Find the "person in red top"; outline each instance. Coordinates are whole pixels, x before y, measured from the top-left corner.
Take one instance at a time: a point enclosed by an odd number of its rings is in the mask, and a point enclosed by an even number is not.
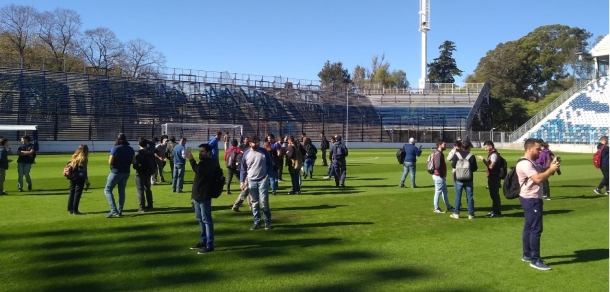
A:
[[[441,140],[436,141],[437,149],[433,151],[434,168],[434,172],[432,176],[434,182],[435,188],[434,198],[433,202],[434,206],[434,213],[445,213],[438,205],[440,195],[442,192],[444,202],[448,210],[453,210],[453,207],[449,203],[447,186],[446,181],[447,168],[445,158],[443,152],[445,149],[445,142]]]
[[[230,186],[233,176],[237,176],[236,177],[239,182],[239,168],[235,168],[227,166],[228,177],[226,183],[226,195],[231,194],[230,190]],[[241,148],[237,147],[238,143],[236,139],[232,139],[231,141],[231,145],[229,149],[225,151],[224,158],[225,164],[226,164],[228,156],[230,152],[235,151],[235,155],[236,155],[242,152]]]

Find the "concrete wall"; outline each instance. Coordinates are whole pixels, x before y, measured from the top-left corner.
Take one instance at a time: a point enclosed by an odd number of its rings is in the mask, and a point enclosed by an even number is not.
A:
[[[91,152],[109,152],[114,145],[115,141],[42,141],[40,144],[40,153],[73,153],[79,144],[87,144]],[[556,152],[581,153],[595,153],[596,149],[596,145],[573,144],[550,144],[550,149]],[[354,142],[348,142],[348,148],[353,149],[397,149],[404,145],[405,143]],[[496,149],[523,150],[523,143],[495,143]],[[195,148],[200,144],[207,143],[207,141],[189,140],[185,146]],[[437,147],[434,143],[416,143],[416,146],[422,145],[422,149],[432,149]],[[130,141],[131,146],[137,151],[139,148],[136,141]],[[18,146],[17,141],[10,145],[14,152]],[[473,142],[474,146],[482,148],[482,144],[478,142]],[[447,143],[447,148],[451,148],[452,143]],[[219,147],[221,150],[225,147],[220,143]],[[317,146],[320,141],[314,141]]]

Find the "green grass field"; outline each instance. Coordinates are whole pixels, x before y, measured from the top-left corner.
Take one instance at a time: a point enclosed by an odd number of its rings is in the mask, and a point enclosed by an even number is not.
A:
[[[11,163],[5,186],[9,195],[0,197],[0,291],[200,291],[204,289],[211,291],[565,291],[609,291],[609,238],[608,197],[595,195],[592,191],[601,179],[601,172],[592,166],[591,155],[561,153],[563,175],[551,177],[552,201],[545,201],[544,229],[541,252],[552,271],[538,271],[521,261],[521,233],[524,217],[518,200],[502,200],[504,218],[484,218],[491,208],[483,166],[475,175],[475,204],[477,219],[451,219],[448,214],[432,213],[433,182],[425,170],[426,150],[418,162],[417,189],[397,187],[403,168],[395,161],[395,150],[354,150],[348,156],[348,177],[345,188],[335,188],[333,182],[320,179],[327,169],[317,165],[313,179],[304,180],[301,195],[287,195],[289,182],[280,183],[279,195],[270,198],[274,229],[250,231],[252,216],[246,206],[237,214],[229,208],[237,193],[213,200],[216,252],[200,256],[188,248],[199,241],[199,226],[190,207],[190,193],[172,194],[169,183],[153,186],[156,212],[137,213],[137,202],[133,177],[129,179],[124,217],[108,219],[104,216],[109,208],[102,191],[108,174],[107,153],[90,156],[90,173],[91,189],[83,194],[80,210],[88,214],[81,216],[69,215],[66,210],[68,181],[60,175],[69,155],[39,155],[32,169],[34,191],[16,193],[16,163]],[[504,157],[513,165],[521,153],[504,151]],[[185,190],[190,190],[193,172],[187,171]],[[454,199],[452,183],[449,178],[449,198]]]

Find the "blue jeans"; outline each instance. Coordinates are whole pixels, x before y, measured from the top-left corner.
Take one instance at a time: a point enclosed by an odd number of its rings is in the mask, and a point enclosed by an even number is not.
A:
[[[270,187],[272,192],[275,193],[277,190],[278,181],[276,177],[277,176],[277,172],[274,171],[268,175]]]
[[[412,187],[416,186],[415,184],[415,180],[416,166],[415,162],[404,162],[404,171],[401,178],[400,183],[400,185],[404,185],[405,180],[410,171],[411,174],[411,185]]]
[[[183,187],[185,169],[185,165],[183,164],[174,164],[172,182],[172,191],[174,192],[178,191],[182,191]]]
[[[443,200],[447,208],[448,209],[452,208],[450,204],[449,203],[447,186],[445,178],[436,175],[432,175],[433,180],[435,185],[435,190],[433,202],[434,206],[434,210],[439,208],[438,204],[440,195],[442,194],[443,198]]]
[[[193,203],[195,210],[196,219],[198,220],[200,228],[200,242],[205,243],[208,248],[214,248],[214,228],[211,211],[211,199],[207,199],[205,200],[193,200]]]
[[[454,214],[459,214],[460,210],[461,204],[462,189],[465,189],[467,198],[468,212],[469,216],[474,216],[474,209],[473,186],[473,181],[464,181],[454,180],[455,198],[455,209]]]
[[[260,224],[260,211],[259,202],[262,207],[266,223],[270,223],[271,218],[271,214],[268,199],[268,195],[269,181],[264,179],[259,180],[248,180],[248,187],[250,191],[252,211],[254,219],[254,224]]]
[[[114,213],[120,214],[122,213],[125,200],[125,190],[128,179],[130,175],[129,173],[110,173],[107,178],[107,182],[104,191],[107,199],[110,206],[110,211]],[[114,197],[112,192],[115,186],[119,185],[118,186],[119,202],[118,208],[117,208]]]
[[[310,178],[313,174],[313,169],[315,161],[315,158],[306,158],[304,161],[304,175],[310,175]]]
[[[23,189],[23,176],[25,176],[27,185],[28,185],[28,189],[31,188],[32,184],[30,175],[30,171],[32,166],[32,164],[26,163],[18,163],[18,189]]]

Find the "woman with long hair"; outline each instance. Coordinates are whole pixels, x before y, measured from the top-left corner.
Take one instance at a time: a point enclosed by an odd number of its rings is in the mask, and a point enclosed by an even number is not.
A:
[[[301,153],[299,149],[299,142],[295,140],[293,136],[289,136],[288,141],[288,146],[286,150],[286,155],[290,161],[290,165],[288,166],[292,184],[292,188],[289,194],[301,194],[300,185],[300,172],[302,165],[302,157]]]
[[[87,169],[89,150],[87,145],[81,143],[78,147],[72,156],[70,161],[73,171],[78,173],[78,176],[70,180],[70,194],[68,200],[68,210],[70,214],[78,215],[85,214],[79,211],[79,205],[82,194],[85,184],[88,179],[87,174]]]

